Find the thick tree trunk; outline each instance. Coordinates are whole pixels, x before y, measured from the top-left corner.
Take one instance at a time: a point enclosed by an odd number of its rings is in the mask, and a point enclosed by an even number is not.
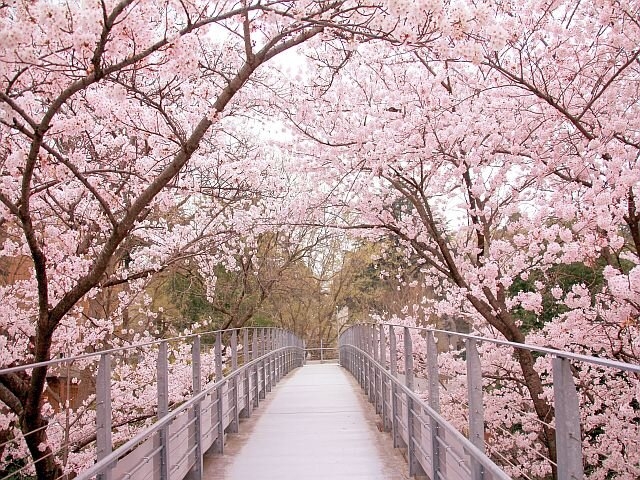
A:
[[[557,450],[555,433],[555,429],[549,426],[555,415],[554,408],[545,401],[542,396],[543,390],[541,380],[537,372],[534,368],[534,360],[530,351],[522,349],[516,349],[516,353],[523,375],[525,384],[530,394],[538,418],[542,424],[542,433],[540,439],[545,445],[548,451],[553,478],[557,479]]]
[[[392,185],[416,207],[422,221],[435,242],[437,248],[431,248],[407,235],[401,229],[389,224],[384,224],[391,232],[410,243],[414,249],[427,263],[432,265],[447,276],[452,283],[470,292],[470,288],[459,269],[456,260],[438,223],[431,212],[429,204],[424,199],[428,197],[422,192],[413,193],[411,185],[404,185],[400,179],[388,178]],[[555,438],[555,430],[549,426],[554,417],[554,408],[545,400],[542,382],[538,373],[534,367],[534,358],[530,351],[516,348],[516,354],[526,388],[532,401],[536,415],[543,426],[541,439],[547,450],[553,478],[557,480],[557,452]],[[482,317],[502,334],[506,340],[516,343],[525,343],[525,337],[507,308],[504,291],[492,292],[488,287],[482,287],[482,297],[467,293],[467,299]],[[478,231],[478,248],[480,252],[484,251],[485,236]],[[477,256],[476,261],[481,262],[483,256]]]
[[[541,423],[542,427],[540,438],[547,450],[553,479],[557,479],[557,449],[555,435],[555,429],[550,426],[555,414],[554,408],[544,398],[544,390],[540,376],[534,367],[535,363],[532,352],[526,349],[519,349],[515,348],[514,353],[520,366],[523,377],[524,384],[527,389],[538,419]],[[488,291],[484,291],[487,298],[501,313],[495,314],[490,306],[478,298],[470,297],[471,302],[481,315],[494,327],[499,330],[508,341],[516,343],[525,343],[525,337],[510,314],[506,313],[506,306],[498,305],[502,303]]]
[[[41,415],[39,411],[29,415],[25,414],[21,426],[24,435],[35,466],[38,480],[53,480],[60,479],[64,473],[61,468],[57,463],[54,454],[49,446],[46,429],[48,423]],[[45,447],[41,450],[41,446]]]
[[[59,479],[62,475],[62,470],[57,463],[48,441],[46,428],[49,422],[42,416],[42,404],[47,372],[47,367],[38,367],[33,369],[29,389],[24,406],[24,411],[21,421],[21,428],[34,463],[38,480],[52,480]],[[44,313],[43,318],[39,321],[35,352],[35,362],[49,361],[52,336],[52,329],[48,328],[49,324],[48,314]]]

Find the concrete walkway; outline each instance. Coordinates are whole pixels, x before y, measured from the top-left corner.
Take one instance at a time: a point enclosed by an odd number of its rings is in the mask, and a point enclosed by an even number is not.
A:
[[[376,424],[380,421],[355,380],[344,369],[334,364],[315,364],[299,368],[278,384],[249,420],[240,423],[240,434],[230,436],[223,456],[208,456],[205,461],[204,478],[210,480],[342,480],[348,479],[373,480],[400,480],[409,478],[406,463],[398,451],[394,449],[389,435],[379,432]]]

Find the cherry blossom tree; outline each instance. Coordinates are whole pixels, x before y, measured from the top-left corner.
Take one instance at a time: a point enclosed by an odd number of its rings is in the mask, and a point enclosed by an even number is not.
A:
[[[0,125],[2,256],[14,268],[14,278],[2,285],[2,366],[44,361],[61,352],[68,331],[77,332],[73,341],[79,350],[99,343],[115,329],[111,318],[93,318],[86,304],[109,289],[140,280],[181,257],[194,255],[201,240],[219,235],[217,213],[228,192],[225,185],[202,186],[213,157],[229,149],[241,119],[269,105],[247,91],[271,90],[278,80],[263,65],[280,53],[315,38],[317,42],[362,32],[382,36],[390,34],[371,22],[379,7],[357,2],[213,2],[152,1],[142,2],[123,1],[0,3],[0,18],[3,40],[0,49]],[[25,375],[0,376],[0,400],[14,412],[26,439],[39,478],[58,478],[61,472],[48,443],[43,401],[47,369],[40,367]],[[163,215],[180,209],[200,209],[199,219],[169,227]],[[229,215],[240,230],[245,229],[253,211],[249,204]],[[204,191],[225,192],[212,206],[189,200],[195,192],[202,200]],[[118,292],[118,305],[126,304],[127,288]],[[231,182],[247,181],[242,171]]]
[[[309,145],[309,159],[328,167],[327,182],[337,198],[360,213],[356,221],[336,225],[395,235],[401,246],[419,255],[426,284],[435,290],[437,299],[425,299],[405,320],[414,323],[431,315],[463,316],[478,332],[520,343],[526,341],[636,362],[638,358],[637,246],[638,132],[638,4],[634,2],[592,2],[588,5],[563,2],[536,1],[445,10],[444,34],[427,47],[408,45],[391,50],[380,44],[357,44],[348,49],[349,65],[325,60],[325,70],[303,94],[323,91],[322,100],[314,99],[307,108],[286,114]],[[527,423],[526,440],[538,439],[545,448],[529,454],[522,469],[540,477],[555,473],[554,415],[546,383],[550,367],[521,349],[506,363],[504,351],[484,351],[488,364],[485,374],[486,384],[514,379],[513,388],[490,389],[495,425],[502,406],[518,404],[528,417],[525,423],[520,416],[506,427]],[[588,386],[607,378],[607,372],[586,369],[577,374],[587,431],[584,440],[588,469],[596,479],[615,474],[625,479],[636,476],[637,459],[617,432],[623,424],[626,442],[637,443],[638,429],[633,419],[638,407],[628,395],[636,389],[638,379],[627,376],[620,383],[611,379],[610,403],[629,406],[631,417],[604,407],[597,399],[606,392]],[[515,284],[545,276],[559,265],[593,265],[603,261],[606,282],[597,292],[578,281],[567,290],[539,279],[526,291]],[[537,330],[523,327],[521,311],[541,314],[543,295],[550,295],[563,306],[562,312]],[[318,60],[331,59],[334,52],[316,51]],[[504,441],[496,450],[511,452]],[[449,374],[460,374],[452,365]]]
[[[392,235],[400,252],[419,268],[420,288],[433,293],[407,306],[404,321],[416,323],[434,316],[462,317],[477,331],[519,342],[527,341],[631,361],[638,361],[640,214],[638,210],[640,4],[635,0],[486,2],[446,1],[235,2],[95,0],[65,4],[0,2],[0,93],[0,231],[3,261],[0,367],[82,352],[88,348],[153,335],[149,321],[158,313],[144,291],[151,275],[189,261],[206,281],[206,295],[215,296],[215,271],[240,269],[259,248],[259,239],[288,223],[340,227],[371,240]],[[555,443],[548,387],[548,366],[522,350],[510,357],[498,350],[486,349],[486,382],[508,376],[510,389],[492,389],[488,421],[508,430],[520,422],[541,445],[520,467],[540,477],[554,473]],[[587,462],[594,479],[616,474],[632,478],[637,461],[623,443],[639,436],[633,419],[637,408],[623,391],[637,387],[638,378],[615,379],[601,370],[578,371],[583,407],[591,426],[584,440]],[[0,375],[0,399],[24,434],[39,478],[58,478],[63,472],[52,451],[52,429],[47,428],[50,408],[44,400],[47,368],[36,368],[28,375]],[[291,124],[294,132],[262,143],[286,150],[291,161],[274,171],[273,158],[247,147],[246,134],[273,121]],[[544,281],[557,267],[574,265],[602,265],[603,284],[597,289],[576,281],[568,287]],[[316,69],[297,74],[270,60],[302,45]],[[533,329],[523,323],[522,311],[538,316],[550,295],[563,307],[552,319]],[[596,380],[612,386],[610,396],[631,406],[619,415],[595,400],[607,395],[606,388],[589,388]],[[121,327],[134,304],[141,312],[140,332]],[[607,417],[634,424],[618,439]],[[505,401],[521,407],[508,421],[500,417]],[[453,355],[442,366],[453,374],[459,366]],[[452,382],[447,392],[454,406],[459,391]],[[506,437],[495,444],[505,452],[513,442]],[[598,453],[606,437],[609,450]]]

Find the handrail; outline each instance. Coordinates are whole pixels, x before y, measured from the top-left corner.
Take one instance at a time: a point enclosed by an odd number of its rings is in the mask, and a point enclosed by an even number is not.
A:
[[[120,347],[116,347],[69,357],[65,357],[27,364],[0,369],[0,376],[25,370],[46,366],[51,366],[64,363],[87,359],[105,354],[113,354],[128,350],[134,350],[140,348],[154,345],[158,345],[164,342],[171,342],[220,333],[239,331],[260,329],[271,330],[278,330],[278,327],[243,327],[239,328],[234,328],[223,330],[217,330],[195,333],[182,336],[158,339],[146,342],[138,343]]]
[[[465,450],[473,457],[481,463],[481,465],[498,478],[504,480],[511,480],[511,477],[507,475],[485,454],[456,429],[443,417],[426,403],[419,396],[383,367],[374,357],[355,345],[346,343],[340,347],[349,347],[356,350],[365,357],[378,368],[379,372],[387,378],[398,389],[408,398],[419,405],[427,414],[437,422],[439,427],[443,428],[465,446]]]
[[[122,445],[88,469],[81,472],[76,476],[76,480],[86,480],[110,467],[119,458],[128,452],[162,428],[169,425],[177,416],[198,404],[206,397],[232,379],[273,356],[280,352],[284,352],[291,349],[300,349],[300,347],[285,346],[261,356],[244,364],[221,379],[211,384],[204,390],[191,398],[180,406],[169,413]]]
[[[168,480],[169,474],[174,478],[183,478],[190,470],[193,478],[202,478],[202,456],[207,449],[221,453],[224,446],[224,432],[237,433],[239,417],[250,416],[251,412],[279,380],[291,370],[304,363],[304,342],[291,332],[274,327],[246,327],[223,330],[216,330],[142,342],[124,346],[31,364],[10,367],[0,370],[0,376],[33,369],[90,360],[86,366],[95,377],[95,384],[78,398],[83,399],[95,395],[94,412],[87,417],[92,423],[95,415],[95,463],[87,469],[77,472],[77,478],[88,478],[96,474],[103,480],[111,480],[112,474],[119,477],[126,471],[128,476],[141,468],[135,475],[147,476],[144,457],[152,458],[161,466],[153,478]],[[126,375],[136,371],[139,360],[152,367],[134,374],[143,381],[136,383],[144,395],[154,395],[156,402],[144,402],[145,416],[150,410],[157,420],[151,425],[133,434],[133,438],[123,438],[124,443],[113,451],[112,428],[112,402],[122,397],[113,394],[120,386],[113,384],[115,378],[121,377],[111,366],[112,356],[129,352],[141,352],[145,356],[142,360],[137,356],[131,361],[118,362],[114,368],[126,368]],[[171,356],[169,344],[180,342],[177,357]],[[147,439],[153,438],[161,444],[150,453]],[[200,339],[215,335],[214,343],[207,341],[206,349]],[[19,445],[20,438],[32,432],[25,432],[13,442]],[[223,334],[230,334],[223,347]],[[66,400],[72,399],[67,386]],[[191,370],[193,375],[185,375],[185,369]],[[214,380],[203,387],[200,382]],[[179,384],[169,381],[180,378]],[[170,400],[175,408],[169,410]],[[230,371],[223,373],[228,366]]]
[[[459,359],[466,364],[466,376],[461,385],[454,377],[448,381],[457,382],[458,405],[466,405],[464,414],[468,419],[468,440],[481,452],[485,447],[485,425],[483,397],[490,392],[483,392],[483,364],[478,345],[484,342],[503,347],[540,353],[550,358],[545,382],[551,396],[547,400],[552,415],[539,420],[547,435],[555,435],[552,459],[545,457],[560,478],[572,478],[579,480],[584,477],[582,445],[581,403],[571,362],[613,369],[625,375],[637,375],[640,371],[640,365],[534,345],[433,328],[413,326],[394,323],[364,323],[350,326],[340,337],[341,354],[340,363],[351,371],[368,393],[370,401],[376,402],[376,408],[383,416],[383,425],[387,424],[386,403],[392,387],[391,398],[395,403],[395,395],[401,394],[408,404],[419,404],[429,416],[440,411],[440,384],[442,380],[439,370],[436,336],[452,336],[464,340],[465,355]],[[427,406],[413,391],[414,373],[413,344],[418,338],[425,343],[425,350],[420,352],[420,359],[423,363]],[[410,470],[420,473],[419,455],[428,456],[417,446],[406,445],[409,449]],[[398,359],[404,358],[405,386],[396,378]],[[396,346],[396,332],[403,336],[404,344]],[[411,424],[411,405],[405,414]],[[434,472],[427,472],[428,476],[436,475],[438,469],[434,466]],[[476,478],[477,470],[471,469],[471,478]],[[413,441],[409,431],[409,444]],[[443,430],[449,431],[449,423]]]
[[[559,350],[525,343],[520,343],[463,333],[426,327],[411,326],[392,323],[383,323],[377,324],[373,322],[357,324],[367,326],[389,326],[436,333],[449,335],[472,340],[520,349],[528,350],[534,352],[549,354],[555,357],[595,364],[606,367],[615,368],[636,373],[640,373],[640,365],[622,362],[617,360],[609,359]]]

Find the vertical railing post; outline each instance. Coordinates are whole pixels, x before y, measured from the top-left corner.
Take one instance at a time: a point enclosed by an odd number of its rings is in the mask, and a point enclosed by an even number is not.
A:
[[[251,403],[250,384],[250,368],[246,366],[250,363],[249,344],[249,331],[245,328],[243,331],[243,360],[244,368],[243,384],[243,393],[245,405],[243,411],[243,417],[247,418],[250,417],[252,405]]]
[[[216,332],[214,351],[215,361],[215,366],[216,382],[222,379],[223,366],[222,359],[222,332]]]
[[[197,402],[193,407],[192,414],[192,418],[194,422],[193,433],[194,443],[194,464],[190,472],[189,480],[201,480],[203,471],[203,457],[201,431],[201,402]],[[194,337],[192,347],[192,388],[194,396],[201,392],[201,337],[198,335]]]
[[[291,334],[287,332],[286,332],[284,333],[283,334],[283,347],[285,347],[286,348],[283,354],[284,362],[284,375],[288,374],[289,370],[289,360],[290,352],[289,348],[292,344],[291,338]]]
[[[352,326],[348,331],[348,335],[345,340],[345,348],[348,353],[348,360],[347,360],[350,365],[351,370],[356,380],[358,380],[357,369],[357,352],[355,348],[357,339],[356,338],[356,329]]]
[[[260,354],[261,356],[265,355],[267,351],[266,341],[266,330],[268,330],[264,327],[260,329],[259,348]]]
[[[277,355],[271,355],[271,375],[270,390],[273,388],[276,382],[276,371]],[[277,347],[277,332],[273,327],[270,331],[271,336],[270,347],[272,353]]]
[[[283,371],[284,369],[284,352],[281,350],[278,354],[278,360],[277,379],[278,383],[284,375]],[[279,329],[277,337],[278,338],[277,347],[278,349],[282,349],[284,345],[284,334],[283,330]]]
[[[285,349],[283,352],[283,376],[287,375],[289,371],[289,355],[290,351],[288,348],[291,344],[291,336],[289,332],[283,331],[282,337],[283,339],[283,345],[282,345]]]
[[[471,443],[483,452],[485,451],[484,436],[483,392],[482,387],[482,375],[481,364],[476,342],[472,339],[466,339],[466,355],[467,377],[469,416],[469,439]],[[484,475],[483,466],[473,458],[471,459],[472,475],[473,480],[481,480]]]
[[[280,350],[276,356],[276,376],[275,374],[276,379],[275,383],[278,383],[282,377],[282,353]],[[276,332],[276,343],[275,348],[279,351],[282,346],[282,330],[278,329]]]
[[[367,395],[367,379],[365,371],[366,361],[364,353],[366,350],[364,328],[362,325],[358,325],[356,333],[357,337],[358,355],[359,360],[358,365],[360,380],[361,385]]]
[[[360,382],[364,390],[366,395],[368,395],[368,382],[366,372],[367,365],[366,358],[364,354],[366,347],[364,327],[360,324],[358,327],[358,337],[359,355],[360,359],[359,363],[360,377]]]
[[[286,369],[287,375],[293,368],[293,351],[292,349],[294,345],[294,337],[293,333],[289,332],[287,335],[287,344],[286,344],[288,348],[287,351],[287,371]]]
[[[348,345],[353,344],[352,337],[352,327],[342,334],[342,346],[344,358],[344,366],[354,375],[352,358],[353,357],[352,348]]]
[[[407,415],[407,450],[409,469],[409,475],[413,477],[416,473],[415,446],[414,438],[413,405],[413,401],[411,397],[407,395],[406,401]],[[414,385],[414,373],[413,350],[411,335],[409,327],[404,327],[403,331],[404,349],[405,384],[407,388],[413,391]]]
[[[365,386],[365,391],[370,402],[371,402],[371,388],[370,365],[369,358],[365,355],[363,355],[364,359],[364,368]],[[366,325],[362,325],[362,333],[363,349],[366,354],[368,354],[370,350],[370,341],[368,329]]]
[[[238,346],[237,329],[232,330],[230,345],[231,349],[231,368],[234,373],[229,383],[227,392],[232,388],[232,395],[229,402],[232,403],[233,415],[228,428],[229,433],[238,433],[239,421],[238,381],[238,377],[235,373],[238,367]]]
[[[271,391],[273,383],[273,356],[270,354],[273,350],[273,331],[270,327],[267,330],[267,351],[269,352],[267,368],[267,376],[268,380],[267,385],[267,392]]]
[[[159,346],[157,365],[157,418],[160,419],[168,414],[168,346],[167,341],[162,341]],[[168,427],[166,426],[159,430],[160,444],[160,470],[159,472],[160,480],[169,480],[169,434]]]
[[[272,355],[272,389],[276,385],[278,377],[278,367],[279,355],[274,353],[274,355]],[[278,349],[278,335],[279,333],[277,328],[272,328],[271,333],[271,349],[273,353]]]
[[[109,353],[105,353],[100,356],[96,386],[96,432],[97,462],[108,456],[112,451],[112,422],[111,399],[111,357]],[[111,480],[112,477],[111,470],[108,466],[105,471],[101,473],[97,476],[98,480]]]
[[[557,357],[552,359],[556,438],[558,480],[582,480],[584,476],[580,422],[580,404],[572,374],[570,360],[563,358]]]
[[[426,335],[427,359],[428,390],[429,396],[428,401],[430,407],[438,413],[440,412],[439,397],[439,377],[438,356],[437,345],[435,339],[434,331],[428,331]]]
[[[280,335],[281,332],[279,328],[273,326],[272,331],[272,350],[275,351],[279,349],[281,344],[281,340]],[[278,372],[278,355],[274,355],[274,380],[273,385],[277,384]]]
[[[282,347],[286,349],[283,352],[283,361],[284,369],[283,376],[287,374],[289,370],[288,371],[287,365],[288,367],[288,356],[290,351],[287,347],[291,346],[291,337],[289,332],[283,331],[282,337],[283,339],[283,343]]]
[[[400,432],[400,418],[398,392],[398,388],[395,381],[392,384],[391,392],[392,420],[392,430],[393,444],[394,448],[400,448],[403,444]],[[389,328],[390,356],[390,372],[393,377],[397,379],[397,340],[394,326],[390,325]]]
[[[281,334],[282,342],[280,347],[285,349],[282,351],[282,372],[280,376],[282,379],[287,373],[287,362],[289,350],[287,350],[287,345],[289,345],[289,334],[283,330]]]
[[[258,386],[258,393],[260,399],[264,399],[266,395],[267,389],[266,363],[264,358],[260,361],[260,366],[262,381],[262,388],[260,388],[260,383]],[[260,331],[260,352],[261,356],[265,355],[267,351],[266,344],[266,329],[262,328]]]
[[[280,353],[276,353],[274,357],[274,386],[277,384],[280,378],[280,362],[281,358]],[[274,329],[274,350],[278,350],[280,347],[280,333],[281,333],[279,329]]]
[[[237,346],[238,348],[237,330],[234,329],[232,332],[230,341],[231,355],[231,370],[234,371],[238,368],[238,351]]]
[[[440,413],[439,394],[439,379],[438,356],[437,345],[435,339],[434,331],[428,331],[426,336],[427,356],[427,370],[428,390],[429,394],[428,401],[429,407],[437,413]],[[432,473],[429,478],[438,478],[440,469],[439,429],[439,425],[435,418],[430,418],[431,437]]]
[[[224,454],[224,422],[223,418],[224,414],[223,393],[224,382],[222,380],[222,336],[220,331],[216,332],[215,347],[215,369],[216,375],[215,382],[218,384],[216,388],[216,401],[217,423],[217,436],[214,445],[214,453]]]
[[[257,359],[259,355],[258,348],[258,329],[256,328],[252,328],[252,343],[251,356],[251,360],[253,360]]]
[[[360,325],[360,335],[361,349],[364,353],[362,355],[362,371],[365,393],[369,398],[370,394],[370,389],[368,371],[369,366],[368,364],[368,360],[365,354],[368,352],[368,339],[366,330],[366,326]]]
[[[257,408],[259,404],[259,393],[260,389],[259,384],[259,367],[256,363],[253,368],[254,380],[253,388],[255,389],[255,396],[253,400],[253,404],[254,408]],[[257,359],[259,355],[258,350],[258,329],[253,327],[252,332],[252,349],[251,360]]]
[[[249,332],[249,328],[244,328],[242,329],[243,335],[243,364],[245,364],[249,363],[251,359],[250,354]]]
[[[372,353],[375,362],[373,363],[374,382],[374,402],[376,414],[380,414],[382,410],[381,405],[382,389],[381,387],[382,375],[379,371],[378,365],[380,362],[380,351],[378,333],[378,329],[375,325],[371,327],[373,352]]]
[[[354,352],[354,359],[356,374],[356,378],[363,389],[364,387],[363,378],[361,368],[362,370],[362,357],[360,349],[361,349],[361,329],[359,324],[354,327],[353,339],[353,343],[357,349]]]
[[[375,368],[374,362],[368,359],[368,366],[369,388],[369,401],[375,404],[376,379]],[[367,342],[367,352],[371,358],[372,357],[375,349],[374,346],[374,337],[375,327],[366,325],[368,326],[365,326]]]
[[[383,370],[381,373],[381,386],[382,408],[382,425],[384,431],[390,431],[389,412],[388,403],[387,399],[389,395],[388,382],[387,375],[384,373],[388,370],[387,351],[387,344],[385,330],[383,325],[379,325],[379,360]]]
[[[320,342],[320,360],[322,364],[324,360],[323,342],[323,340],[321,337]]]
[[[411,397],[407,395],[407,449],[409,472],[409,476],[424,475],[424,472],[416,456],[416,427],[414,407],[420,407],[416,405]],[[404,343],[405,365],[405,384],[408,389],[414,391],[414,372],[413,347],[410,327],[404,327]]]
[[[273,390],[273,388],[277,382],[277,355],[273,354],[272,357],[272,381],[271,385]],[[271,351],[274,352],[277,350],[278,344],[278,332],[276,328],[271,328]]]
[[[284,332],[282,329],[278,329],[277,334],[277,348],[281,350],[278,354],[278,362],[277,377],[277,381],[280,381],[284,374],[283,372],[284,368],[284,352],[282,349],[284,346]]]

